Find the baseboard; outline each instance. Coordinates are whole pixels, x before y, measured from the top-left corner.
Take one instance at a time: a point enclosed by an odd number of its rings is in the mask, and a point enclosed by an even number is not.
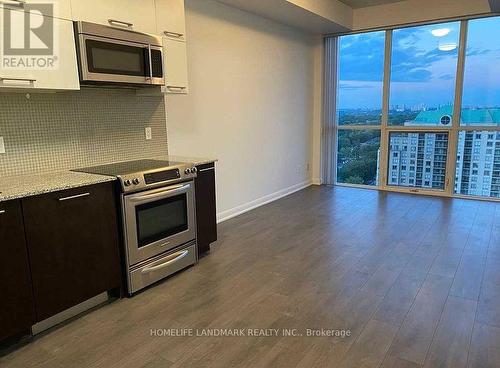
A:
[[[321,179],[319,178],[313,178],[312,181],[312,185],[322,185]]]
[[[270,194],[249,202],[221,212],[217,214],[217,222],[220,223],[256,208],[274,201],[296,192],[312,185],[312,181],[308,180],[310,181],[305,181]]]

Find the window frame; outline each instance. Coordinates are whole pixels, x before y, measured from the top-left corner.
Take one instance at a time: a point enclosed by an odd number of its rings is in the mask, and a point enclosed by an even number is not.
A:
[[[464,126],[460,125],[464,79],[468,29],[469,20],[494,17],[498,17],[497,13],[492,15],[452,19],[393,27],[385,29],[384,71],[383,75],[382,116],[380,125],[339,125],[337,121],[337,111],[333,111],[333,146],[334,150],[332,163],[333,181],[334,185],[352,187],[357,187],[387,191],[462,198],[475,199],[491,201],[500,201],[500,198],[457,194],[455,192],[457,149],[459,132],[464,131],[490,131],[500,134],[500,126],[488,126],[482,125]],[[393,30],[414,27],[414,26],[446,23],[452,21],[460,21],[460,28],[458,58],[455,80],[454,103],[453,113],[451,117],[451,125],[445,126],[396,126],[388,124],[389,114],[391,67]],[[448,145],[445,186],[443,190],[402,187],[388,185],[389,145],[389,135],[393,132],[422,132],[437,133],[444,132],[448,133]],[[337,156],[338,144],[337,139],[339,130],[380,130],[380,156],[378,176],[379,180],[378,185],[368,185],[341,183],[337,182]],[[335,43],[335,62],[337,71],[340,58],[339,37],[347,35],[366,33],[378,31],[382,29],[375,29],[359,32],[352,32],[334,35]],[[338,75],[335,73],[335,106],[337,106],[338,98]],[[324,38],[333,37],[328,35]]]

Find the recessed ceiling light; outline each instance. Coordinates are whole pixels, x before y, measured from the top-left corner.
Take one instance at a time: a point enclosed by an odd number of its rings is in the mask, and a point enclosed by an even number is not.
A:
[[[451,51],[456,49],[457,48],[457,44],[455,43],[443,43],[445,44],[441,44],[438,46],[439,50],[444,51]]]
[[[436,37],[442,37],[448,35],[450,33],[450,29],[448,28],[438,28],[440,29],[435,29],[431,31],[432,35]]]

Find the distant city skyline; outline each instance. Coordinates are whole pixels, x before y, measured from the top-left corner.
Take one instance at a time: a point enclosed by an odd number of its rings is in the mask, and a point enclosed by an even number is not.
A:
[[[395,30],[393,36],[390,95],[390,106],[403,105],[411,106],[424,105],[429,109],[451,103],[454,99],[456,70],[458,54],[458,43],[460,28],[460,22],[449,22],[440,24],[406,28]],[[338,109],[381,109],[382,102],[385,32],[371,32],[362,34],[342,36],[339,43],[339,82]],[[500,38],[493,39],[489,37],[500,29],[500,17],[489,18],[469,21],[469,27],[464,78],[463,107],[500,107],[500,74],[497,69],[500,62]],[[446,30],[446,35],[438,37],[433,34],[437,31]]]

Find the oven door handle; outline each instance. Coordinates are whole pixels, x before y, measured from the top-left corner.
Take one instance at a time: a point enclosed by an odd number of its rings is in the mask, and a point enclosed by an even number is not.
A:
[[[167,198],[168,197],[172,195],[174,195],[180,192],[184,192],[187,188],[191,187],[191,184],[182,184],[184,185],[171,186],[166,189],[156,193],[151,194],[147,194],[131,197],[129,201],[138,202],[146,200],[150,200],[162,197],[165,197],[166,194],[168,194]]]
[[[141,273],[144,274],[156,271],[166,267],[182,259],[188,255],[189,251],[188,249],[181,251],[175,253],[170,256],[173,257],[173,258],[161,264],[155,266],[147,267],[141,270]]]

